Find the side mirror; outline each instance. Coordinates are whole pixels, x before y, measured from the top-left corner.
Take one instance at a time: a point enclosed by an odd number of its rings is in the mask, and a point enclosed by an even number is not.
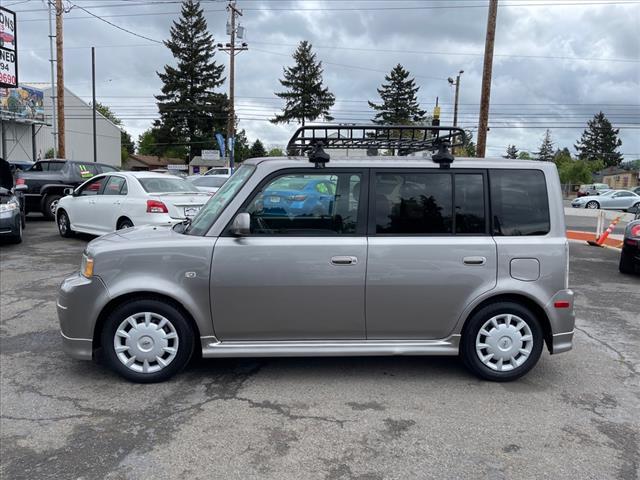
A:
[[[73,195],[74,193],[74,189],[72,188],[65,188],[63,191],[64,195]]]
[[[28,186],[25,184],[19,184],[21,185],[16,185],[14,188],[14,192],[24,192],[28,190]]]
[[[236,215],[233,221],[231,231],[233,235],[238,237],[247,236],[250,234],[250,215],[245,212]]]

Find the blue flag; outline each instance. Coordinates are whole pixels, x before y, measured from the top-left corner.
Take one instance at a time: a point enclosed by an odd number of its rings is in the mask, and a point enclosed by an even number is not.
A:
[[[225,141],[223,135],[220,133],[216,133],[215,136],[219,147],[221,158],[225,158]]]

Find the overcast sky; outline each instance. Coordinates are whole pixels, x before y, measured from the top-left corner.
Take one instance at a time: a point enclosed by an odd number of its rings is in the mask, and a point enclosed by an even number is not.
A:
[[[283,65],[292,65],[291,54],[300,40],[309,40],[323,63],[325,82],[337,98],[333,113],[337,121],[368,122],[373,116],[365,101],[378,99],[376,90],[389,70],[399,62],[407,68],[420,84],[419,98],[424,108],[431,112],[437,96],[442,107],[442,124],[452,123],[453,89],[446,80],[462,69],[459,122],[464,128],[477,128],[488,0],[415,1],[389,0],[238,0],[249,49],[236,58],[236,109],[250,140],[260,138],[269,146],[283,146],[296,125],[273,125],[267,121],[282,103],[272,92],[279,91]],[[621,149],[627,159],[640,157],[640,1],[500,0],[498,13],[487,155],[502,155],[510,142],[522,150],[537,150],[546,127],[550,128],[555,145],[572,149],[590,117],[601,109],[620,131],[623,142]],[[167,47],[130,34],[93,17],[76,7],[65,15],[65,81],[68,88],[88,101],[91,94],[90,45],[97,47],[97,100],[112,107],[134,138],[150,126],[157,113],[154,96],[162,84],[155,73],[173,60]],[[72,0],[64,5],[78,5],[112,23],[154,40],[167,39],[171,22],[179,17],[180,2],[163,0]],[[48,19],[44,0],[3,0],[2,4],[18,12],[20,81],[49,81]],[[216,41],[225,42],[226,1],[202,1],[209,27]],[[228,55],[218,51],[215,60],[228,65]]]

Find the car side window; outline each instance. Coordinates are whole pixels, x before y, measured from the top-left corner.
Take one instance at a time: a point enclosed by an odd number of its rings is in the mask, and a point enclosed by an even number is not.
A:
[[[519,236],[546,235],[550,229],[550,221],[548,197],[544,173],[539,170],[496,170],[489,171],[491,204],[493,219],[493,235],[500,236]]]
[[[615,196],[618,197],[630,197],[634,195],[630,192],[617,192],[619,193]]]
[[[78,196],[94,196],[100,194],[101,191],[107,177],[99,177],[87,183],[81,187],[79,191]]]
[[[99,165],[98,167],[99,169],[102,173],[113,172],[117,171],[118,170],[114,167],[109,166],[105,165]]]
[[[103,191],[103,195],[126,195],[126,192],[122,194],[122,189],[126,187],[126,181],[123,177],[115,176],[110,176],[107,181],[105,187]]]
[[[451,173],[376,173],[374,192],[375,232],[379,234],[411,235],[416,234],[451,234],[453,230],[453,212],[452,177]]]
[[[455,228],[456,234],[486,234],[486,229],[485,197],[484,176],[480,173],[459,173],[454,176],[455,184]]]
[[[363,176],[358,173],[311,173],[289,173],[271,179],[252,199],[244,211],[251,215],[251,235],[302,235],[309,236],[357,234],[360,184]]]
[[[88,164],[74,164],[74,169],[76,174],[80,176],[82,179],[86,180],[90,178],[99,173],[96,165]]]

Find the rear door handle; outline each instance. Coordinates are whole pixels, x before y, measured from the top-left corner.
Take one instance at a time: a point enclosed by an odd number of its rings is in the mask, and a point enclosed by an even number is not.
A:
[[[486,264],[486,257],[478,256],[470,256],[468,257],[464,257],[462,262],[466,265],[479,266]]]
[[[353,265],[357,264],[357,257],[353,256],[335,256],[331,258],[331,263],[334,265]]]

